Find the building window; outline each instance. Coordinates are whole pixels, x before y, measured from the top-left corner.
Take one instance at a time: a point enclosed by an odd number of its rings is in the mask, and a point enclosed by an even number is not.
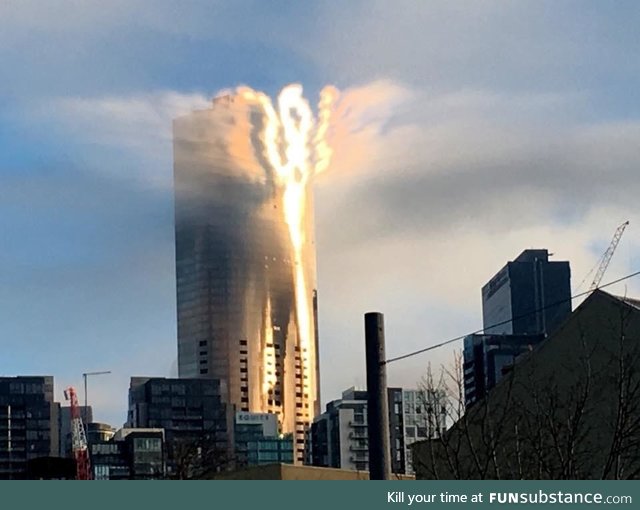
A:
[[[161,439],[157,438],[134,438],[134,446],[135,450],[147,452],[162,452],[162,444]]]
[[[206,374],[208,373],[208,369],[200,369],[200,374]]]

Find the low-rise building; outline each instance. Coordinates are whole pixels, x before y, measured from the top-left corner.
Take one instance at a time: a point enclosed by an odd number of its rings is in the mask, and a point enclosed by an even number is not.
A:
[[[210,473],[207,479],[233,480],[350,480],[369,480],[369,471],[358,471],[323,467],[288,464],[270,464],[268,465],[253,466],[231,471],[216,473]],[[393,476],[393,480],[415,480],[415,476],[398,474]]]
[[[234,433],[235,443],[235,465],[239,467],[278,463],[294,463],[294,442],[292,434],[281,434],[277,416],[271,413],[261,413],[237,412],[235,416],[235,429]]]
[[[470,407],[485,396],[500,380],[514,363],[519,356],[530,351],[545,339],[544,334],[532,335],[480,334],[472,334],[464,338],[463,353],[464,393],[466,408]]]
[[[167,466],[170,477],[181,478],[193,478],[200,471],[227,469],[233,465],[233,453],[234,408],[223,401],[224,389],[219,380],[213,379],[178,379],[139,377],[133,377],[130,384],[127,428],[164,428],[167,454]]]
[[[166,477],[166,456],[164,430],[160,429],[129,429],[125,428],[117,431],[110,439],[96,440],[89,443],[90,457],[94,480],[141,479],[162,479]]]
[[[367,407],[368,396],[366,391],[351,388],[343,392],[342,398],[328,403],[325,412],[317,417],[312,425],[308,443],[307,459],[311,465],[361,471],[369,471],[369,453]],[[396,388],[388,388],[389,425],[391,469],[394,474],[413,474],[410,446],[415,441],[429,437],[436,437],[440,432],[439,424],[446,421],[436,417],[444,403],[435,404],[425,391]]]

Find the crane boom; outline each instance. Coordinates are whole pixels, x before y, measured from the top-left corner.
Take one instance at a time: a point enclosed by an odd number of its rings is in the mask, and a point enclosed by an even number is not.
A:
[[[592,291],[598,288],[611,260],[620,240],[626,228],[629,224],[628,220],[618,227],[614,234],[613,238],[607,250],[602,257],[601,262],[595,277],[591,285],[589,290]]]
[[[71,417],[72,447],[76,463],[76,479],[81,480],[91,480],[91,471],[88,448],[88,445],[79,407],[77,395],[75,388],[69,387],[65,392],[65,397],[70,403]]]

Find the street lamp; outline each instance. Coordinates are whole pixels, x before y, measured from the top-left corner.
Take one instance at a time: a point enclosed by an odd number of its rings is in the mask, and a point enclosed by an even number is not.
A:
[[[87,391],[88,383],[87,385],[88,376],[93,376],[110,374],[112,371],[97,371],[95,372],[87,372],[82,374],[84,381],[84,399],[85,403],[84,410],[84,419],[85,427],[87,426],[88,418],[88,389]]]

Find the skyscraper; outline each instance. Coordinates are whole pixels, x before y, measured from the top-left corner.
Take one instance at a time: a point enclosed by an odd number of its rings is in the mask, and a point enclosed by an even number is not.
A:
[[[274,152],[288,154],[287,147],[282,144],[268,147],[266,129],[273,126],[263,107],[238,93],[214,100],[211,108],[193,112],[174,121],[174,165],[179,377],[185,378],[216,378],[226,386],[225,399],[239,411],[276,413],[283,433],[294,433],[296,443],[296,461],[303,461],[305,430],[319,410],[315,261],[311,191],[307,177],[296,165],[279,168],[269,158]]]
[[[548,335],[571,314],[570,266],[568,261],[549,261],[549,252],[545,249],[529,249],[524,251],[513,261],[507,263],[482,289],[483,326],[485,334]]]
[[[516,361],[520,355],[530,350],[555,331],[558,327],[571,313],[570,267],[567,261],[550,261],[547,249],[530,249],[524,251],[513,261],[508,262],[482,289],[483,334],[468,335],[464,340],[464,382],[465,404],[468,408],[484,398]]]

